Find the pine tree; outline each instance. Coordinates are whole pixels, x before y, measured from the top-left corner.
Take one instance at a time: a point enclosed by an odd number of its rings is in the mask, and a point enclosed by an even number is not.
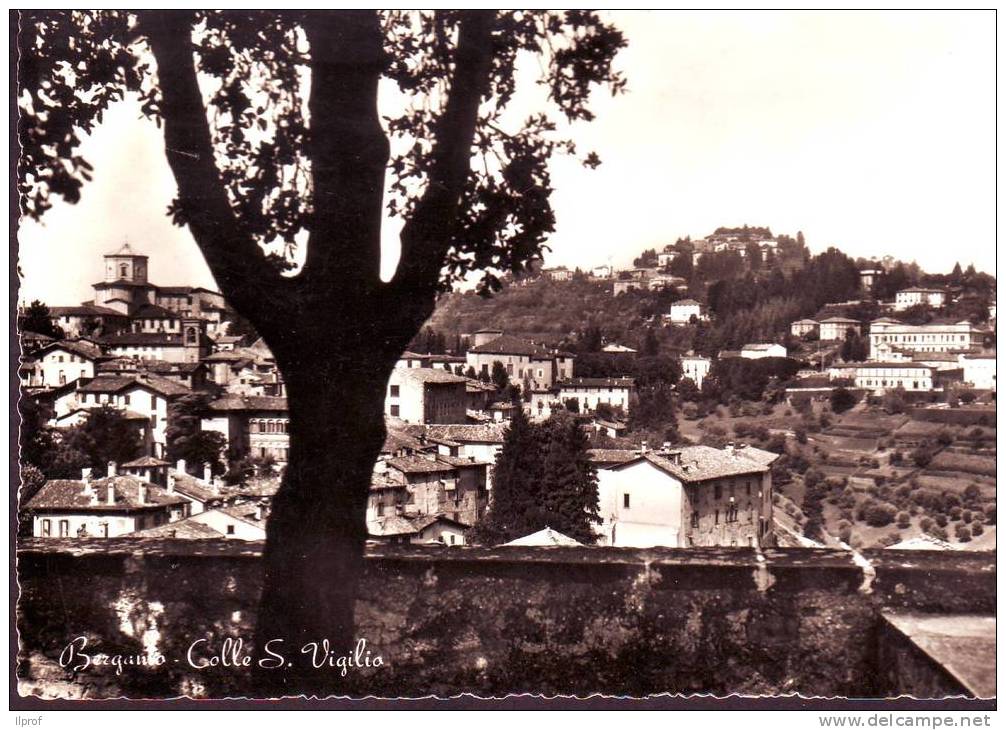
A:
[[[50,310],[47,305],[38,300],[34,300],[25,311],[21,325],[22,331],[32,332],[61,340],[64,336],[63,331],[54,324]]]

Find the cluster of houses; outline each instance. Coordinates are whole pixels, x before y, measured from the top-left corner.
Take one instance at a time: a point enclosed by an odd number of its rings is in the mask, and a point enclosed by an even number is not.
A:
[[[848,317],[834,316],[823,319],[802,319],[791,323],[791,336],[806,339],[816,336],[819,341],[834,343],[844,341],[850,332],[868,340],[868,358],[860,362],[834,362],[826,368],[830,380],[840,380],[877,394],[895,388],[924,392],[951,385],[996,391],[996,352],[983,349],[988,330],[967,320],[936,318],[926,324],[910,324],[886,315],[865,323]],[[901,311],[913,307],[940,308],[948,302],[947,292],[939,289],[913,287],[896,293],[895,300],[884,305],[888,310]],[[864,286],[872,285],[876,270],[865,270]],[[994,303],[989,312],[994,318]]]
[[[108,464],[108,475],[97,479],[85,468],[78,479],[48,480],[22,507],[35,537],[158,537],[260,539],[278,481],[275,475],[228,487],[204,465],[169,464],[166,459],[169,409],[174,401],[201,390],[212,394],[200,428],[222,434],[229,460],[252,457],[283,467],[289,459],[289,412],[282,378],[268,347],[261,341],[248,344],[228,333],[226,305],[218,293],[184,287],[158,287],[147,282],[147,258],[126,245],[105,257],[105,281],[94,285],[95,299],[78,307],[50,309],[67,337],[59,341],[24,332],[27,354],[19,370],[24,393],[46,407],[55,428],[74,426],[96,408],[114,407],[135,425],[142,438],[143,456],[125,464]],[[633,377],[576,377],[573,353],[489,328],[471,334],[465,354],[402,354],[388,382],[384,408],[388,436],[375,466],[367,507],[370,539],[390,543],[461,545],[491,505],[494,464],[510,418],[521,408],[533,419],[547,419],[557,407],[581,413],[586,427],[620,437],[639,397]],[[739,444],[720,449],[703,446],[648,448],[594,449],[589,457],[597,468],[602,522],[597,528],[600,545],[634,546],[767,545],[773,530],[771,467],[775,454]],[[869,361],[832,364],[827,375],[869,389],[931,390],[953,371],[973,387],[995,389],[995,357],[980,351],[985,331],[966,322],[913,325],[882,317],[869,323]],[[794,321],[791,334],[836,343],[851,329],[861,335],[863,323],[847,317]],[[697,250],[746,250],[752,241],[771,249],[775,241],[752,228],[742,235],[725,230],[694,244]],[[685,299],[674,302],[665,318],[673,324],[693,324],[708,317],[701,302]],[[718,356],[753,359],[787,357],[786,347],[775,343],[753,343]],[[713,364],[710,358],[689,353],[680,358],[684,376],[701,387]],[[604,405],[619,418],[605,421],[593,413]],[[605,352],[632,353],[631,349],[609,343]],[[517,388],[500,390],[500,372]],[[654,282],[647,275],[619,281]],[[504,398],[505,391],[519,392],[519,399]]]

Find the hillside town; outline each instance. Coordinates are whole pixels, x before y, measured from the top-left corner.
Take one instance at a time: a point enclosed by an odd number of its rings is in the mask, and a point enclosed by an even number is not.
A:
[[[995,547],[995,409],[996,387],[994,280],[971,270],[933,278],[890,259],[854,262],[833,248],[812,258],[801,238],[773,235],[768,228],[743,226],[645,251],[626,270],[604,265],[587,270],[537,267],[509,279],[497,305],[531,291],[573,297],[587,290],[600,306],[569,327],[543,331],[553,313],[543,304],[532,327],[501,317],[460,329],[481,315],[465,294],[452,294],[400,359],[388,382],[384,409],[387,438],[375,467],[367,508],[368,535],[376,543],[454,546],[468,544],[652,546],[889,546],[957,550]],[[74,305],[26,303],[20,308],[23,467],[20,531],[38,538],[137,537],[264,539],[266,520],[290,453],[289,414],[282,374],[268,347],[218,293],[201,287],[154,285],[149,256],[126,242],[103,257],[104,280],[93,284],[94,299]],[[808,300],[788,294],[814,277],[828,280]]]

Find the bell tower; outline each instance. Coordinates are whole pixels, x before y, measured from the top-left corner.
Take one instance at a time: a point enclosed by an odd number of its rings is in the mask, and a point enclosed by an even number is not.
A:
[[[127,242],[117,250],[104,256],[105,270],[105,283],[121,282],[144,285],[148,283],[148,257],[135,252]]]

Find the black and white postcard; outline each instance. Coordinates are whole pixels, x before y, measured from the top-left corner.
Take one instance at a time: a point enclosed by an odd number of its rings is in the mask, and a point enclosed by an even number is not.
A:
[[[265,698],[275,707],[612,707],[841,710],[866,699],[872,712],[963,710],[970,726],[986,727],[996,694],[996,11],[272,10],[28,10],[11,12],[11,383],[12,704],[23,727],[49,709],[236,709]]]

